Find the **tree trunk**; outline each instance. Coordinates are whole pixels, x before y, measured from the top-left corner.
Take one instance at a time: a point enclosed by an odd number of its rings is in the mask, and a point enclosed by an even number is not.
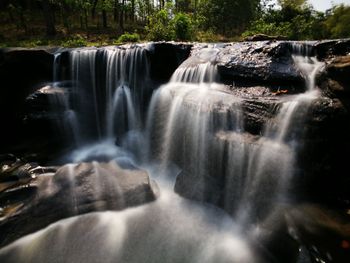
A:
[[[10,8],[6,9],[8,10],[9,20],[11,23],[14,23],[15,21],[12,11]]]
[[[165,0],[161,0],[159,1],[160,5],[160,9],[163,9],[165,5]]]
[[[94,0],[92,10],[92,16],[93,20],[95,18],[97,3],[98,5],[98,0]]]
[[[120,11],[119,24],[121,32],[124,33],[124,8],[125,0],[122,0],[121,10]]]
[[[81,14],[79,18],[80,20],[80,28],[83,29],[84,29],[83,17]]]
[[[135,0],[132,0],[131,3],[131,17],[130,17],[132,22],[134,22],[135,18]]]
[[[21,26],[25,32],[26,34],[27,32],[27,28],[26,21],[24,16],[24,12],[22,8],[20,10],[20,22]]]
[[[52,7],[49,2],[44,0],[45,1],[42,1],[44,15],[46,26],[46,34],[49,36],[54,36],[56,33],[55,23],[54,19],[54,15],[52,9]]]
[[[69,6],[66,5],[68,4],[63,4],[61,10],[61,15],[63,22],[63,24],[66,29],[68,34],[70,33],[70,23],[68,18]]]
[[[107,28],[108,27],[107,18],[107,14],[106,10],[102,10],[102,16],[103,24],[103,28]]]
[[[113,17],[115,23],[118,19],[119,14],[118,9],[118,0],[115,0],[114,2],[113,13]]]
[[[84,11],[84,15],[85,29],[88,30],[88,11],[86,8]]]

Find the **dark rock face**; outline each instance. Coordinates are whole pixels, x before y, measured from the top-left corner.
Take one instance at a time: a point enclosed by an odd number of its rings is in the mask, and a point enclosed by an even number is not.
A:
[[[72,136],[65,127],[67,126],[67,121],[70,112],[68,107],[71,89],[66,87],[51,86],[49,85],[41,88],[28,96],[25,101],[26,112],[23,121],[26,132],[31,135],[32,138],[39,138],[39,140],[45,140],[47,147],[51,148],[55,152],[62,150],[70,144],[72,143]],[[44,150],[39,147],[38,152],[42,152]]]
[[[67,165],[58,169],[53,167],[52,168],[38,167],[28,170],[31,175],[26,183],[26,187],[17,186],[16,188],[12,188],[0,194],[0,200],[2,205],[7,212],[4,214],[0,224],[1,233],[0,246],[3,246],[27,234],[34,232],[47,226],[52,223],[64,218],[95,211],[116,210],[121,210],[128,207],[141,205],[156,199],[158,194],[158,190],[156,184],[149,179],[148,175],[145,171],[137,170],[128,170],[120,168],[116,163],[83,163],[75,165]]]
[[[318,77],[318,85],[324,94],[323,99],[314,104],[311,110],[310,116],[306,124],[307,129],[305,143],[300,156],[300,161],[303,165],[305,174],[299,179],[307,181],[306,188],[311,196],[317,197],[318,201],[325,202],[334,206],[335,204],[346,208],[350,202],[350,191],[347,186],[350,182],[347,175],[348,165],[348,157],[350,154],[350,143],[348,136],[350,133],[350,123],[349,118],[350,102],[349,91],[350,83],[348,77],[350,73],[349,61],[349,56],[333,58],[328,62],[325,71]]]
[[[261,42],[250,42],[234,43],[225,47],[219,52],[217,60],[219,72],[223,80],[228,79],[232,79],[237,81],[268,83],[276,86],[303,84],[303,79],[297,69],[293,65],[289,43],[283,42],[275,42],[263,41]]]
[[[53,56],[49,51],[52,50],[8,49],[0,50],[0,75],[2,90],[1,88],[0,105],[0,118],[3,124],[2,127],[2,135],[0,139],[1,150],[6,152],[5,147],[11,146],[19,140],[25,140],[26,134],[23,130],[22,121],[25,109],[24,104],[26,97],[35,90],[40,83],[47,82],[52,80]]]
[[[168,81],[173,73],[180,64],[186,59],[187,59],[190,54],[192,46],[193,45],[185,43],[181,44],[167,43],[158,42],[153,44],[152,43],[152,47],[150,51],[150,59],[151,63],[150,68],[150,77],[155,81],[160,83],[164,83]]]
[[[54,126],[45,123],[44,119],[48,120],[56,117],[49,113],[47,106],[47,98],[44,97],[50,94],[36,91],[44,86],[45,84],[53,81],[54,52],[58,49],[53,48],[51,49],[0,49],[0,78],[2,81],[2,87],[0,99],[0,118],[4,124],[0,140],[1,150],[4,153],[13,151],[14,147],[20,153],[41,143],[41,147],[34,151],[41,151],[46,147],[56,148],[57,145],[52,145],[55,130]],[[150,76],[156,86],[169,80],[171,75],[182,61],[186,59],[189,55],[192,45],[188,44],[162,43],[160,42],[150,44],[149,54],[151,63],[150,68]],[[60,80],[66,81],[71,79],[70,72],[69,50],[61,50],[62,54],[56,62],[60,68],[58,73]],[[31,145],[27,145],[29,141],[35,142]],[[23,120],[26,116],[26,121],[25,126]]]
[[[350,55],[337,57],[331,60],[327,65],[325,73],[320,78],[319,82],[321,82],[321,88],[326,91],[329,95],[337,97],[344,100],[350,97],[350,80],[349,76],[350,72]]]
[[[324,59],[328,57],[337,56],[342,56],[347,55],[350,51],[350,39],[346,39],[342,40],[328,40],[320,41],[314,44],[315,52],[317,56],[321,59]]]

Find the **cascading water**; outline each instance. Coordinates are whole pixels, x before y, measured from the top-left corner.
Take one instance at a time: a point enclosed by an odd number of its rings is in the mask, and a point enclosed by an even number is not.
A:
[[[218,81],[218,77],[217,70],[215,63],[216,56],[220,49],[213,47],[209,48],[202,48],[198,50],[177,69],[174,73],[170,81],[171,82],[177,82],[200,83],[212,83]]]
[[[79,148],[73,152],[71,157],[73,161],[94,160],[92,159],[106,160],[120,157],[121,153],[129,152],[133,159],[142,160],[143,151],[139,145],[143,139],[143,113],[146,106],[146,98],[151,91],[149,83],[149,63],[145,46],[128,46],[118,48],[110,47],[102,49],[78,49],[70,52],[72,75],[75,84],[72,107],[76,113],[79,125],[81,143]]]
[[[314,79],[322,64],[313,58],[297,55],[293,57],[296,65],[306,78],[308,90],[305,94],[286,97],[276,108],[276,116],[265,127],[261,136],[253,136],[244,130],[244,114],[241,98],[234,96],[229,87],[215,83],[219,79],[215,62],[220,49],[215,46],[196,50],[174,73],[170,82],[156,90],[149,104],[147,117],[143,115],[147,104],[144,93],[148,92],[148,66],[147,53],[144,47],[131,46],[126,48],[80,49],[70,51],[71,64],[74,87],[66,107],[76,114],[80,143],[79,147],[69,157],[72,162],[92,161],[97,175],[103,168],[97,161],[114,161],[131,169],[139,167],[148,171],[161,188],[160,198],[153,203],[119,212],[107,212],[95,213],[60,221],[41,231],[23,238],[0,250],[0,260],[6,258],[7,262],[45,262],[59,260],[66,262],[175,262],[248,262],[274,262],[256,243],[255,226],[267,218],[277,204],[284,199],[289,180],[293,176],[299,131],[296,127],[300,124],[311,102],[317,95]],[[175,191],[182,193],[183,184],[190,184],[190,192],[184,195],[203,202],[219,203],[232,217],[218,208],[184,199],[172,192],[176,179]],[[210,190],[216,187],[218,177],[224,180],[224,191],[214,192]],[[196,179],[187,181],[190,176]]]
[[[116,135],[120,137],[130,130],[141,129],[141,115],[144,105],[144,93],[147,92],[148,62],[145,48],[141,47],[131,47],[129,48],[107,48],[102,50],[92,49],[73,50],[71,53],[72,73],[76,88],[75,93],[80,95],[75,98],[74,107],[77,112],[81,129],[93,136],[92,138],[112,138]],[[118,119],[118,125],[114,124],[116,119]],[[92,119],[91,112],[95,115]]]

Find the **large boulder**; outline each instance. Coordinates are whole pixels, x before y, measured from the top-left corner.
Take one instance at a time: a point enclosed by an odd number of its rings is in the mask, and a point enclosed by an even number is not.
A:
[[[289,42],[264,41],[259,42],[249,42],[233,43],[222,48],[218,54],[217,59],[218,70],[223,80],[232,79],[237,82],[242,82],[247,84],[254,83],[267,83],[276,86],[292,86],[292,84],[302,86],[303,80],[302,76],[295,66],[291,54],[291,46]]]
[[[331,57],[339,56],[343,56],[347,55],[350,51],[350,39],[340,39],[338,40],[325,40],[317,41],[314,45],[315,53],[319,59],[323,59]]]
[[[337,97],[343,100],[350,97],[350,80],[349,76],[350,72],[350,55],[346,56],[335,57],[328,62],[326,69],[323,75],[319,78],[319,82],[321,87],[328,95]]]
[[[155,183],[148,176],[147,172],[135,169],[133,170],[123,169],[114,162],[106,163],[94,163],[69,164],[59,168],[56,172],[52,169],[43,168],[29,171],[31,177],[36,179],[26,181],[24,187],[17,184],[3,192],[0,197],[3,213],[0,224],[0,230],[2,234],[0,240],[0,246],[6,245],[22,236],[34,232],[47,226],[61,219],[77,215],[95,211],[116,210],[121,210],[133,206],[137,206],[155,200],[158,194],[158,189]]]
[[[23,120],[24,127],[28,136],[32,139],[34,145],[30,147],[32,152],[36,152],[41,161],[47,155],[46,150],[49,147],[52,154],[59,153],[69,146],[74,145],[75,141],[73,127],[75,120],[75,114],[72,109],[70,109],[71,88],[68,86],[46,85],[28,96],[25,101],[25,105],[26,111]],[[39,144],[36,142],[45,142],[45,144]]]

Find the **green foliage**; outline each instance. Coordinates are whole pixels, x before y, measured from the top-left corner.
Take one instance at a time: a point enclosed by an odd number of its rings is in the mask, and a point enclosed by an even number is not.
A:
[[[77,35],[73,37],[72,38],[62,42],[61,45],[65,47],[78,47],[87,46],[88,42],[85,38],[80,35]]]
[[[263,34],[275,36],[283,36],[289,39],[299,40],[304,39],[319,39],[324,37],[325,32],[322,28],[324,17],[323,13],[316,12],[309,6],[305,4],[305,1],[299,1],[297,4],[292,1],[283,1],[282,9],[267,9],[260,18],[252,22],[248,30],[241,35],[245,37],[251,35],[262,33]]]
[[[281,6],[283,8],[290,6],[290,7],[297,8],[301,8],[306,5],[307,0],[278,0],[278,2]]]
[[[193,23],[191,18],[190,15],[183,13],[182,14],[181,12],[176,14],[173,20],[175,35],[177,40],[183,40],[181,41],[187,40],[191,40],[192,38],[193,30]]]
[[[260,1],[258,0],[201,0],[199,7],[199,14],[204,20],[200,27],[204,30],[212,29],[217,33],[225,35],[234,35],[238,33],[243,31],[243,30],[252,18],[254,18],[258,10],[259,5]]]
[[[166,41],[173,40],[175,36],[175,34],[172,22],[172,12],[171,8],[167,7],[168,8],[162,9],[149,17],[148,25],[145,28],[147,32],[148,36],[148,39],[155,41],[160,41],[164,40]]]
[[[242,35],[246,36],[261,33],[272,35],[285,36],[290,39],[307,39],[340,38],[350,37],[350,6],[342,5],[335,6],[325,13],[313,11],[307,0],[161,0],[157,1],[149,0],[27,0],[7,0],[0,2],[0,46],[24,46],[29,47],[41,45],[61,45],[73,47],[91,45],[104,45],[129,42],[137,42],[144,38],[155,41],[166,40],[191,41],[195,40],[208,42],[231,41]],[[117,41],[112,37],[122,34]],[[123,32],[137,32],[141,35],[127,33]],[[56,36],[47,37],[51,33]]]
[[[208,30],[204,31],[198,31],[196,35],[196,40],[200,42],[219,42],[220,40],[218,35],[213,32],[213,30]]]
[[[161,41],[178,40],[182,41],[191,40],[193,37],[193,29],[195,24],[191,16],[191,15],[181,12],[175,13],[174,7],[168,3],[165,8],[160,10],[153,15],[149,17],[148,25],[145,28],[148,35],[148,39],[155,41]]]
[[[140,35],[136,33],[131,33],[133,34],[127,33],[125,33],[121,35],[118,39],[116,43],[131,43],[129,42],[133,43],[141,41],[140,40]]]
[[[350,6],[341,5],[333,7],[333,8],[330,15],[328,16],[325,22],[325,27],[331,38],[346,38],[350,37]]]

